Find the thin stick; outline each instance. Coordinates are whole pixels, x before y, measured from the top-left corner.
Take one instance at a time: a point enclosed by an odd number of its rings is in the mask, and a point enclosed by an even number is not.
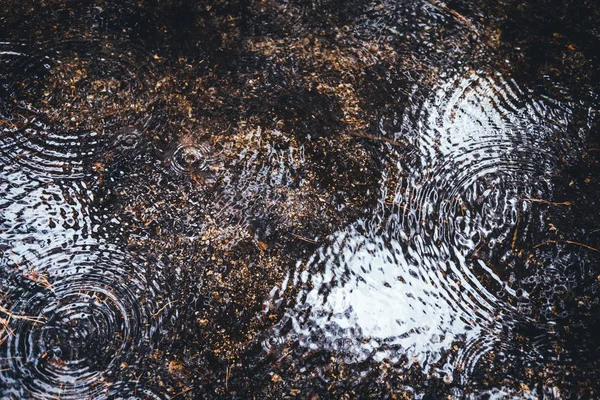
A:
[[[464,24],[471,30],[477,32],[476,28],[471,21],[471,20],[454,10],[443,4],[438,5],[436,1],[430,1],[431,6],[432,5],[439,10],[442,11],[449,13],[450,15],[458,21]]]
[[[162,307],[155,313],[154,312],[153,317],[157,317],[164,309],[170,305],[179,302],[176,300],[174,300],[169,302]]]
[[[230,376],[230,366],[228,366],[226,370],[226,379],[225,384],[226,390],[229,394],[228,383]]]
[[[298,239],[309,243],[315,244],[319,243],[315,241],[293,233],[290,233],[290,235],[291,235]]]
[[[518,231],[521,215],[521,210],[519,210],[519,211],[516,224],[515,227],[515,229],[512,240],[511,250],[514,252],[517,239]]]
[[[23,320],[34,323],[43,323],[44,319],[43,317],[33,317],[18,315],[16,315],[11,312],[7,309],[2,306],[0,306],[0,312],[2,312],[10,317],[14,319],[18,319]]]
[[[41,286],[46,288],[55,293],[55,288],[48,280],[44,275],[38,274],[31,262],[32,267],[27,269],[23,275],[23,277],[36,283]],[[18,268],[23,268],[17,261],[12,260]],[[11,248],[10,253],[16,256],[18,256]]]
[[[171,399],[175,399],[175,398],[188,392],[194,387],[190,386],[186,388],[182,391],[173,396]]]
[[[569,201],[561,202],[553,202],[545,200],[539,199],[528,198],[524,198],[523,200],[550,205],[555,206],[559,206],[563,205],[566,206],[570,206],[573,204]]]

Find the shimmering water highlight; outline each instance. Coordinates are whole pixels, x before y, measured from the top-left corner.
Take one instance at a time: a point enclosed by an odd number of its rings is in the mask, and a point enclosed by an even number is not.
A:
[[[466,378],[486,353],[503,350],[505,336],[517,320],[526,321],[528,317],[519,311],[529,300],[528,292],[514,280],[508,266],[490,261],[511,255],[525,238],[542,240],[546,231],[543,215],[532,211],[531,202],[537,199],[552,201],[551,178],[559,159],[576,156],[579,145],[570,133],[571,112],[569,107],[548,99],[532,100],[514,82],[500,77],[474,74],[465,78],[448,79],[438,90],[406,110],[400,130],[391,134],[394,141],[407,143],[412,152],[396,166],[402,175],[391,199],[391,208],[382,200],[381,215],[373,220],[360,221],[331,236],[323,247],[289,277],[289,283],[275,291],[275,298],[286,291],[299,289],[294,307],[276,327],[276,334],[312,350],[325,349],[344,354],[346,363],[355,363],[370,359],[401,362],[405,369],[417,363],[423,371],[440,375],[452,382],[455,373]],[[451,347],[459,344],[457,356],[446,358]]]
[[[14,315],[26,315],[41,321],[37,323],[27,320],[17,320],[7,341],[4,357],[3,379],[7,382],[19,380],[29,395],[43,397],[80,398],[85,395],[95,397],[109,389],[113,374],[128,364],[137,362],[139,357],[152,349],[161,319],[159,311],[161,298],[159,282],[147,280],[140,265],[110,246],[88,246],[72,246],[69,250],[53,251],[38,258],[26,273],[17,273],[12,279],[29,280],[31,284],[21,286],[5,294],[5,308]]]

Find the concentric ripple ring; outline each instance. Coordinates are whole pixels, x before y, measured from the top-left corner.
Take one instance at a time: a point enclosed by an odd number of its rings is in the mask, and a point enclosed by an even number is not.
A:
[[[139,51],[133,47],[129,50],[120,43],[118,51],[110,41],[67,41],[54,44],[42,44],[15,45],[16,51],[0,51],[0,60],[4,61],[1,85],[4,99],[13,99],[0,104],[0,161],[5,164],[16,162],[26,170],[44,177],[80,179],[84,176],[85,168],[100,154],[122,145],[127,148],[134,148],[141,135],[124,134],[124,130],[142,132],[152,117],[153,88],[148,86],[147,79],[154,74],[151,56]]]
[[[281,303],[277,298],[296,287],[293,307],[275,327],[273,338],[264,342],[266,347],[293,339],[309,349],[324,349],[342,354],[346,362],[354,363],[370,359],[400,362],[407,368],[417,363],[423,372],[451,377],[456,368],[468,375],[484,354],[501,345],[503,332],[510,330],[515,318],[528,318],[520,314],[515,304],[528,302],[527,292],[511,282],[509,264],[498,269],[475,254],[483,247],[497,259],[509,254],[518,243],[518,237],[546,232],[543,215],[531,211],[531,199],[552,199],[551,178],[560,158],[576,157],[582,137],[571,132],[572,107],[547,98],[532,99],[512,80],[476,72],[471,75],[446,80],[434,91],[416,98],[424,99],[404,111],[401,128],[390,139],[408,144],[409,154],[399,154],[396,168],[402,175],[395,190],[392,210],[382,204],[375,219],[358,221],[333,235],[306,263],[299,263],[297,268],[273,294],[268,307]],[[453,357],[447,354],[455,343],[461,344]]]
[[[98,397],[109,389],[116,373],[125,365],[136,363],[152,349],[160,323],[158,282],[147,280],[141,266],[124,254],[109,246],[86,246],[61,252],[49,252],[35,270],[28,274],[31,285],[21,285],[22,289],[8,293],[6,301],[11,303],[10,312],[16,315],[27,315],[28,319],[18,319],[13,324],[13,333],[6,339],[3,372],[4,382],[21,382],[14,387],[23,387],[26,396],[76,399],[84,397]]]

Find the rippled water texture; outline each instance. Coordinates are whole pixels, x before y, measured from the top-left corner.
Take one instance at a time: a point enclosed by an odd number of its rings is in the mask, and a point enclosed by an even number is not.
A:
[[[161,264],[152,265],[128,255],[125,251],[96,238],[98,220],[91,216],[90,206],[81,200],[91,201],[92,193],[84,184],[59,184],[52,182],[37,182],[22,172],[12,172],[6,167],[3,172],[2,231],[0,237],[3,255],[3,318],[11,320],[9,331],[4,331],[2,380],[16,390],[12,395],[20,397],[25,389],[26,396],[73,398],[105,396],[114,391],[106,379],[117,371],[138,360],[139,354],[151,351],[161,319],[159,310],[162,297],[160,290]]]
[[[512,2],[412,0],[224,1],[45,1],[43,6],[26,1],[0,1],[0,399],[205,399],[588,398],[598,397],[599,261],[597,74],[598,25],[584,13],[591,3],[571,1],[555,10],[539,6],[553,1]]]
[[[9,72],[4,76],[5,97],[11,100],[2,104],[3,110],[3,134],[0,146],[0,154],[5,164],[18,163],[23,169],[41,177],[81,179],[90,165],[88,161],[119,146],[133,149],[139,140],[144,126],[151,117],[149,110],[148,88],[142,77],[151,75],[150,71],[141,68],[151,62],[147,59],[137,60],[123,48],[116,50],[110,42],[74,41],[51,45],[45,44],[40,48],[9,43],[3,45],[7,50],[1,52]]]
[[[11,72],[4,76],[4,89],[7,93],[1,106],[0,158],[2,166],[0,185],[2,194],[0,244],[2,250],[3,320],[7,325],[3,331],[2,372],[3,387],[12,388],[4,393],[14,397],[59,398],[71,399],[110,397],[126,391],[114,376],[117,371],[126,371],[128,363],[136,363],[142,355],[152,351],[161,319],[161,307],[166,304],[160,292],[161,263],[149,263],[104,240],[100,224],[107,221],[96,205],[97,182],[93,172],[101,167],[100,154],[108,154],[116,149],[131,151],[138,143],[142,134],[132,125],[142,126],[149,115],[137,116],[144,101],[143,85],[126,53],[115,54],[113,49],[95,42],[69,42],[41,49],[3,42],[0,54]],[[121,98],[119,94],[139,91],[140,105]],[[87,102],[95,112],[93,116],[81,113],[81,101]]]
[[[398,162],[399,179],[389,207],[382,206],[375,218],[357,222],[335,234],[277,290],[278,295],[299,285],[295,306],[278,326],[277,332],[286,332],[284,338],[297,340],[308,349],[326,349],[344,354],[344,362],[356,363],[370,358],[400,362],[406,369],[417,363],[424,373],[440,374],[447,381],[452,381],[455,374],[465,380],[483,356],[492,351],[499,353],[512,345],[507,340],[516,322],[528,320],[531,313],[530,295],[521,281],[507,265],[524,240],[543,242],[547,235],[544,212],[534,208],[535,203],[553,198],[551,179],[560,159],[575,157],[581,145],[570,133],[572,114],[570,107],[547,98],[534,99],[513,81],[501,77],[474,72],[466,77],[449,77],[432,93],[422,94],[416,91],[415,98],[425,99],[406,110],[400,131],[391,133],[394,140],[409,144],[410,154]],[[449,359],[443,358],[456,343],[459,347],[458,353]]]

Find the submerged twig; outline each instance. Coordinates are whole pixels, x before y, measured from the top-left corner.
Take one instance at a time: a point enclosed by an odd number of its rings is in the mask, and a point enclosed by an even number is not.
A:
[[[169,302],[162,307],[155,313],[152,316],[156,318],[163,310],[164,312],[164,309],[172,304],[179,302],[176,300],[174,300]]]
[[[515,226],[515,230],[513,235],[511,247],[512,251],[514,252],[518,234],[518,230],[521,217],[521,211],[519,208],[519,212],[517,216],[517,221]]]
[[[24,278],[29,280],[45,288],[55,292],[54,286],[50,283],[48,279],[45,275],[38,272],[34,269],[33,264],[31,267],[27,268],[23,275]],[[24,268],[21,264],[13,260],[13,261],[18,268]],[[11,254],[18,255],[11,250],[10,250]]]
[[[175,398],[188,392],[193,388],[192,386],[188,386],[182,391],[174,395],[171,399],[175,399]]]
[[[0,346],[6,341],[8,337],[14,334],[14,331],[10,327],[11,320],[22,320],[27,321],[33,323],[43,323],[44,319],[41,317],[32,317],[21,315],[16,315],[9,310],[4,307],[0,305],[0,312],[8,317],[4,318],[0,317]]]
[[[46,276],[37,272],[32,269],[28,269],[23,276],[27,279],[45,288],[51,290],[49,291],[55,292],[55,287],[51,284]]]
[[[229,382],[231,367],[229,364],[226,370],[226,374],[225,387],[227,392],[229,393],[228,382]]]
[[[16,315],[14,314],[9,310],[0,305],[0,312],[4,313],[5,314],[11,318],[17,320],[23,320],[34,323],[43,323],[45,318],[41,317],[33,317],[21,315]]]
[[[303,241],[314,244],[318,244],[318,242],[308,238],[292,233],[289,234],[296,238]]]
[[[570,206],[573,204],[569,201],[561,202],[553,202],[541,199],[528,198],[524,198],[523,200],[550,205],[555,206]]]
[[[429,3],[439,10],[445,12],[449,14],[457,21],[465,25],[470,30],[477,33],[477,28],[473,25],[472,21],[455,10],[442,3],[437,5],[438,2],[433,1]]]

